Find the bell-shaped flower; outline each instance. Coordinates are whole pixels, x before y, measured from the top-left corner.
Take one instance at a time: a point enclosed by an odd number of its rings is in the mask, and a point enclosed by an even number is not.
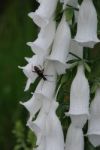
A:
[[[68,114],[71,117],[72,121],[75,126],[79,126],[79,127],[84,125],[86,122],[88,118],[89,112],[89,93],[90,93],[88,80],[87,80],[85,76],[84,69],[83,65],[79,65],[77,71],[76,75],[72,83],[70,93],[70,108]]]
[[[66,141],[65,146],[65,150],[84,150],[84,138],[83,133],[81,128],[77,128],[73,125],[71,124],[67,132]]]
[[[38,146],[41,145],[41,141],[45,136],[45,130],[46,122],[47,114],[43,111],[45,110],[41,109],[38,115],[36,120],[35,121],[29,120],[28,119],[27,125],[35,134],[37,138],[36,146],[37,144]]]
[[[42,105],[42,101],[40,99],[36,99],[34,95],[33,95],[31,99],[29,101],[25,102],[20,102],[20,104],[21,104],[29,111],[30,115],[30,119],[28,120],[32,120],[32,118],[34,118],[36,113],[39,111]]]
[[[44,100],[42,109],[40,111],[39,115],[38,115],[36,120],[34,121],[28,121],[28,125],[36,135],[37,136],[37,140],[36,144],[38,145],[37,150],[52,150],[50,149],[54,150],[56,149],[59,150],[64,150],[64,140],[63,133],[60,121],[59,120],[55,113],[58,106],[58,103],[57,102],[52,100],[53,101]]]
[[[56,110],[58,106],[58,103],[55,101],[54,100],[51,104],[50,110],[49,111],[48,116],[46,120],[46,129],[45,127],[46,133],[46,146],[45,150],[64,150],[64,138],[61,124],[56,114]]]
[[[85,47],[88,47],[93,48],[96,43],[99,42],[100,42],[100,41],[97,37],[97,15],[96,10],[93,4],[92,0],[83,0],[82,4],[81,4],[78,17],[78,21],[77,32],[75,37],[75,41],[76,41]]]
[[[54,97],[56,86],[57,75],[55,69],[54,65],[52,64],[54,63],[49,61],[47,64],[47,65],[44,71],[44,75],[46,79],[45,81],[43,80],[41,80],[37,87],[37,89],[34,94],[37,98],[42,99],[46,98],[47,99],[52,99]],[[42,87],[40,86],[42,83]],[[41,88],[38,88],[39,87]]]
[[[58,74],[62,74],[65,73],[66,65],[66,61],[69,50],[70,43],[71,37],[70,29],[68,23],[66,22],[66,18],[64,13],[63,16],[59,25],[58,26],[55,37],[51,53],[49,57],[47,58],[52,61],[53,61]]]
[[[74,59],[78,59],[73,55],[71,55],[74,54],[82,59],[83,57],[83,46],[80,46],[76,41],[72,40],[71,39],[70,49],[69,47],[69,52],[71,53],[73,54],[69,54],[68,53],[67,62]],[[69,68],[74,64],[67,64],[67,68]]]
[[[46,120],[48,116],[48,112],[49,113],[52,101],[48,101],[47,99],[42,99],[42,106],[38,115],[35,121],[33,121],[29,119],[27,123],[27,124],[32,131],[36,134],[37,140],[37,146],[38,144],[41,148],[40,144],[41,146],[41,141],[46,135]]]
[[[89,140],[93,145],[95,147],[100,146],[100,88],[98,88],[95,95],[94,99],[91,103],[90,108],[90,118],[88,124],[88,133],[87,133]]]
[[[40,27],[46,27],[46,26],[49,22],[53,16],[55,12],[58,0],[43,0],[40,5],[38,9],[34,12],[32,12],[28,14],[29,16],[30,17],[31,17],[36,24]]]
[[[26,66],[22,67],[18,67],[22,69],[25,75],[28,79],[26,85],[25,90],[26,92],[29,88],[30,84],[34,82],[38,76],[36,72],[35,74],[34,66],[39,66],[43,67],[44,59],[44,57],[42,56],[35,55],[30,59],[28,59],[29,62]]]
[[[55,34],[56,29],[56,25],[55,21],[51,20],[49,24],[44,28],[42,28],[39,34],[37,39],[33,42],[28,42],[27,45],[31,47],[32,51],[36,53],[34,54],[41,55],[47,56],[49,54],[51,45],[52,45]]]

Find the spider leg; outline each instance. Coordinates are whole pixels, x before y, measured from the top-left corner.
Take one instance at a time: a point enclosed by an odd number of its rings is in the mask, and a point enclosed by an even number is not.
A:
[[[53,75],[43,75],[46,76],[53,77]]]
[[[44,71],[44,67],[43,69],[41,65],[39,65],[39,69],[40,67],[42,74]]]

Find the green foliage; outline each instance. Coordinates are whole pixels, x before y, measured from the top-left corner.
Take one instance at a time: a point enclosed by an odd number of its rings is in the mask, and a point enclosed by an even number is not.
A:
[[[30,130],[27,131],[25,127],[25,125],[24,127],[21,121],[16,121],[15,127],[13,131],[14,136],[16,137],[16,142],[13,150],[23,150],[21,149],[26,150],[32,150],[34,146],[35,148],[36,146],[36,138],[32,131]]]
[[[69,21],[71,21],[74,15],[74,11],[73,8],[67,8],[65,11],[66,16],[66,20]]]
[[[21,105],[20,107],[19,101],[24,100],[28,100],[30,97],[30,92],[24,93],[24,89],[26,80],[26,78],[23,74],[18,68],[19,65],[25,65],[26,63],[24,59],[25,56],[29,57],[32,56],[32,53],[28,46],[27,47],[25,43],[28,41],[34,40],[36,37],[37,29],[35,25],[33,23],[30,18],[27,17],[28,12],[30,12],[32,6],[31,1],[23,0],[25,1],[15,0],[11,0],[6,4],[5,2],[5,8],[0,15],[0,149],[3,150],[12,150],[15,140],[12,133],[12,130],[15,122],[20,119],[22,122],[26,122],[26,116],[27,118],[26,110],[25,112]]]

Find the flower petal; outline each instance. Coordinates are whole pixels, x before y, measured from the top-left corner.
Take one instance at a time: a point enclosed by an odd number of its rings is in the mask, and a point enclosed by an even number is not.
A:
[[[88,47],[93,48],[96,43],[99,42],[100,42],[100,41],[97,37],[97,14],[94,6],[92,0],[83,0],[82,4],[81,4],[79,12],[78,21],[77,33],[75,37],[75,40],[85,47]],[[89,9],[89,13],[88,11]]]
[[[58,0],[44,0],[40,5],[38,9],[37,8],[36,12],[27,14],[30,16],[28,17],[31,17],[36,24],[40,27],[45,27],[47,25],[54,14],[57,4]]]
[[[51,20],[49,24],[44,28],[42,28],[39,34],[37,39],[33,42],[28,42],[27,45],[31,47],[33,52],[35,52],[35,54],[41,55],[45,55],[45,56],[49,54],[50,50],[50,47],[53,41],[55,33],[56,28],[56,24],[55,21]]]
[[[90,118],[88,124],[88,133],[87,133],[89,140],[93,145],[93,146],[98,147],[96,146],[100,146],[100,88],[98,88],[95,95],[94,100],[92,102],[90,106]]]
[[[77,150],[84,150],[84,140],[83,133],[81,128],[77,128],[75,127],[71,124],[68,130],[66,140],[65,150],[74,150],[72,149]]]
[[[68,114],[71,115],[78,115],[87,114],[88,117],[89,111],[89,101],[90,97],[89,95],[90,93],[88,80],[86,78],[84,72],[84,67],[81,65],[79,65],[77,71],[76,75],[73,81],[71,86],[70,97],[70,108]]]

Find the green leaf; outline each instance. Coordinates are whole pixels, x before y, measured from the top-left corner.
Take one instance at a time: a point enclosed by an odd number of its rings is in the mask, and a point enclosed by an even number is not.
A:
[[[27,142],[33,146],[31,147],[35,147],[36,145],[36,137],[34,133],[30,130],[28,132],[27,138]]]
[[[74,13],[74,12],[73,8],[67,8],[65,11],[66,19],[67,21],[71,21],[73,17]]]
[[[97,88],[97,84],[94,84],[91,89],[91,92],[92,94],[96,92]]]
[[[78,65],[78,62],[74,62],[71,66],[70,69],[72,69]]]
[[[91,70],[90,66],[86,63],[84,62],[85,69],[86,69],[90,74]]]
[[[73,63],[81,60],[78,59],[74,59],[70,60],[66,63],[71,64]]]

